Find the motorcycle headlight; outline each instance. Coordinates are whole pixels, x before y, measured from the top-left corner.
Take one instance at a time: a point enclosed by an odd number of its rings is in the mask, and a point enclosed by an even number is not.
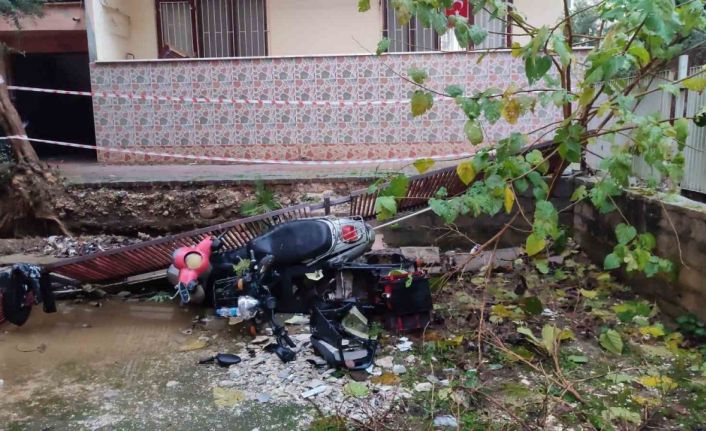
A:
[[[202,265],[203,261],[203,257],[198,253],[193,252],[188,254],[184,258],[187,269],[188,268],[194,270],[198,268]]]

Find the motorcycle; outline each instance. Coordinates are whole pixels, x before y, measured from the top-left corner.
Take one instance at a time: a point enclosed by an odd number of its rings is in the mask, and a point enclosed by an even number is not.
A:
[[[416,264],[397,256],[389,262],[359,261],[371,248],[375,237],[373,229],[360,218],[317,217],[281,223],[238,249],[222,252],[223,240],[219,237],[207,237],[195,246],[177,249],[173,255],[173,263],[166,272],[183,305],[207,303],[215,307],[219,316],[236,318],[248,322],[251,334],[255,335],[259,324],[267,321],[277,342],[265,347],[285,362],[295,359],[294,344],[284,326],[276,320],[275,313],[309,313],[313,347],[329,364],[354,369],[366,368],[372,364],[377,345],[377,337],[371,336],[372,316],[385,314],[387,326],[400,330],[422,327],[430,320],[431,300],[427,276],[416,269]]]
[[[50,274],[43,272],[39,266],[28,264],[16,264],[10,267],[0,270],[0,322],[6,320],[18,326],[22,326],[28,320],[33,305],[42,304],[44,311],[48,313],[56,312],[56,305],[55,298],[52,288]]]

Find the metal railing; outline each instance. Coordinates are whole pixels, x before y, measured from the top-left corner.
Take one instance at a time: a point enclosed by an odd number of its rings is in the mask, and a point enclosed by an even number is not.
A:
[[[327,215],[332,211],[360,216],[368,220],[376,217],[375,204],[378,194],[365,189],[354,192],[346,197],[314,204],[301,204],[255,216],[203,228],[119,248],[88,255],[65,259],[45,266],[46,270],[83,282],[104,282],[117,280],[166,268],[171,264],[172,254],[177,248],[194,245],[209,235],[223,235],[224,251],[232,250],[243,246],[278,223],[315,216]],[[466,187],[460,180],[455,172],[455,167],[450,167],[411,177],[406,197],[398,201],[399,212],[414,210],[425,205],[443,185],[450,195],[461,193]]]

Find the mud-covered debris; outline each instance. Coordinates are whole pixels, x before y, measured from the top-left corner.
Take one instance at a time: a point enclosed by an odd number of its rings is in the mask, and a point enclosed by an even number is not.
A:
[[[185,352],[202,349],[208,346],[208,342],[204,340],[200,339],[193,339],[195,340],[190,340],[181,345],[178,349],[181,352]]]
[[[419,383],[414,386],[414,390],[417,392],[427,392],[431,391],[433,387],[432,383],[428,382],[423,382]]]
[[[232,407],[240,403],[246,399],[245,395],[242,391],[228,388],[214,387],[213,392],[214,403],[219,407]]]

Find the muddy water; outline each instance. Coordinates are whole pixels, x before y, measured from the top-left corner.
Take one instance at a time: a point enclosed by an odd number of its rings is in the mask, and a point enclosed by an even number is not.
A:
[[[229,352],[242,338],[235,329],[208,324],[194,323],[199,314],[206,314],[204,309],[185,309],[171,303],[165,304],[108,300],[97,307],[91,303],[77,304],[60,301],[58,313],[44,314],[39,307],[34,309],[27,324],[20,328],[6,324],[0,325],[0,379],[5,380],[0,390],[0,430],[94,430],[227,429],[242,430],[297,429],[296,417],[299,413],[290,405],[260,405],[247,402],[225,409],[214,404],[212,391],[219,381],[228,378],[227,369],[197,365],[198,360],[218,352]],[[209,341],[207,348],[181,353],[178,348],[199,338]]]
[[[36,374],[34,370],[51,371],[67,363],[76,362],[95,368],[119,366],[160,351],[173,351],[175,346],[182,340],[181,330],[191,327],[194,314],[192,310],[167,305],[144,303],[128,303],[120,301],[105,301],[100,308],[90,304],[78,304],[62,303],[57,313],[47,314],[35,307],[27,324],[21,327],[10,325],[4,326],[5,331],[0,336],[0,355],[3,359],[0,365],[0,376],[10,385],[30,379]]]

